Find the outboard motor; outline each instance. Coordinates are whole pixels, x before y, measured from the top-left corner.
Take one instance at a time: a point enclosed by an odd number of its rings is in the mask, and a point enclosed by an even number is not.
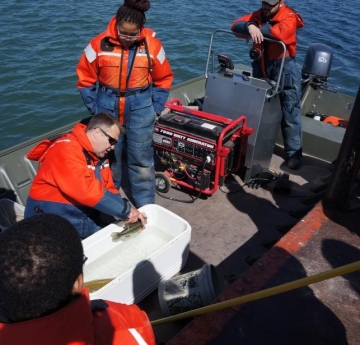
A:
[[[317,43],[310,45],[306,54],[305,60],[303,65],[302,72],[303,83],[307,84],[308,82],[313,80],[314,82],[321,83],[326,82],[329,76],[333,57],[333,53],[331,48],[323,44]]]

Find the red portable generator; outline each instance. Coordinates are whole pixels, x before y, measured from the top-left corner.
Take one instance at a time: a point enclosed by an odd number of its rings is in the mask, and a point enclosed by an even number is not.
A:
[[[171,112],[159,117],[155,127],[155,132],[153,136],[153,142],[156,154],[159,158],[160,162],[167,167],[164,172],[156,171],[156,188],[158,192],[167,193],[172,183],[190,188],[208,195],[215,193],[219,186],[223,186],[226,176],[231,172],[237,172],[244,162],[248,136],[252,133],[252,129],[246,127],[246,117],[240,116],[234,120],[201,111],[183,107],[179,99],[173,99],[165,105]]]

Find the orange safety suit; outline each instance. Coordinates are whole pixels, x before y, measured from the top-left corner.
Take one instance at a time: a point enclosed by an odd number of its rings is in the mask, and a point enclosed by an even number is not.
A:
[[[74,126],[73,131],[53,141],[47,140],[43,141],[28,153],[27,158],[37,161],[41,164],[31,186],[25,209],[25,217],[29,217],[37,213],[55,213],[69,220],[77,229],[82,239],[101,229],[97,217],[100,212],[123,219],[128,217],[131,206],[127,199],[122,198],[119,192],[114,186],[108,160],[106,159],[101,160],[92,153],[93,148],[86,134],[86,126],[80,123]]]
[[[151,84],[153,106],[156,113],[160,114],[167,100],[173,79],[173,74],[161,43],[155,36],[155,32],[148,28],[142,28],[136,43],[131,49],[124,48],[118,38],[116,22],[116,17],[113,17],[109,23],[106,31],[92,39],[82,54],[76,69],[78,77],[77,86],[87,107],[92,115],[104,111],[117,116],[122,124],[124,124],[125,101],[128,95],[132,95],[135,90],[147,90]]]
[[[301,76],[296,63],[296,35],[297,29],[304,27],[304,23],[300,14],[293,9],[281,3],[279,10],[272,18],[267,18],[262,15],[262,8],[256,11],[246,15],[236,20],[232,23],[231,28],[235,35],[240,38],[249,37],[248,28],[250,24],[256,25],[260,30],[264,37],[284,42],[286,49],[282,76],[280,73],[281,59],[283,56],[283,46],[278,43],[265,40],[261,45],[253,43],[253,47],[255,51],[261,52],[260,57],[252,62],[253,74],[254,78],[266,78],[276,81],[283,77],[283,89],[280,95],[280,99],[283,117],[282,116],[281,127],[285,152],[288,158],[293,157],[297,158],[302,156],[302,138],[300,109],[301,91]]]
[[[152,328],[146,313],[142,311],[135,305],[128,305],[107,301],[100,300],[90,301],[88,290],[85,288],[82,292],[81,296],[77,298],[71,303],[60,310],[49,315],[28,321],[13,323],[6,323],[6,314],[0,314],[0,344],[5,345],[21,344],[32,345],[62,345],[66,344],[77,345],[136,345],[140,344],[155,345],[155,340]]]
[[[168,97],[173,79],[173,74],[161,43],[155,36],[155,32],[148,28],[141,28],[138,39],[129,47],[124,47],[118,37],[116,17],[113,17],[109,23],[106,31],[91,40],[82,55],[76,69],[78,80],[77,86],[85,104],[91,115],[101,112],[105,112],[115,117],[124,126],[126,133],[119,141],[115,147],[111,167],[114,182],[116,189],[121,187],[123,165],[122,158],[126,151],[126,164],[128,172],[130,195],[136,208],[155,203],[155,187],[154,152],[152,142],[155,124],[155,113],[159,115],[163,110]]]
[[[238,34],[248,35],[247,26],[252,23],[259,27],[263,35],[266,37],[281,41],[286,45],[286,56],[294,57],[296,54],[296,29],[304,27],[304,24],[301,15],[290,7],[283,5],[277,14],[267,22],[264,22],[261,9],[237,19],[231,24],[231,30]],[[277,60],[282,58],[283,47],[279,43],[266,42],[267,46],[266,52],[267,56],[267,60]]]

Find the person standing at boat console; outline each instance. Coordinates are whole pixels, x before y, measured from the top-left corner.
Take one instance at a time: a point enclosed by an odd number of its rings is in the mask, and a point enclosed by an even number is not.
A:
[[[282,117],[281,126],[285,152],[287,157],[287,164],[290,169],[297,169],[301,166],[302,148],[301,119],[300,110],[301,88],[301,76],[295,60],[296,54],[296,30],[305,26],[300,14],[284,4],[284,0],[263,0],[261,8],[234,21],[231,26],[231,30],[240,38],[247,38],[249,34],[253,42],[253,47],[250,52],[250,56],[254,59],[252,64],[253,68],[253,76],[256,78],[268,78],[276,81],[280,78],[279,73],[281,62],[283,55],[283,49],[280,44],[264,41],[264,37],[282,41],[286,47],[286,54],[284,66],[284,87],[283,91],[280,95],[280,99],[282,110]]]
[[[107,157],[108,153],[113,150],[123,131],[122,127],[117,120],[107,113],[100,113],[91,117],[88,125],[80,123],[76,124],[71,133],[66,134],[54,140],[44,140],[32,149],[27,155],[28,159],[38,161],[40,165],[30,189],[25,208],[25,219],[37,214],[48,213],[57,214],[69,220],[77,229],[81,238],[86,238],[108,224],[104,222],[102,213],[115,217],[126,220],[126,223],[135,223],[139,218],[145,226],[146,222],[145,215],[132,206],[128,200],[121,197],[119,190],[115,188]]]
[[[0,235],[0,344],[55,345],[75,344],[80,345],[121,345],[135,345],[142,344],[155,345],[154,334],[147,315],[135,305],[128,305],[105,300],[90,300],[88,288],[84,288],[83,266],[86,259],[81,242],[76,230],[70,222],[60,216],[52,214],[44,214],[25,219],[17,223]]]
[[[98,112],[106,112],[117,118],[127,131],[120,139],[114,150],[114,155],[110,156],[111,168],[116,188],[120,188],[122,177],[122,160],[126,153],[126,163],[130,185],[130,195],[136,207],[155,203],[155,178],[153,145],[152,141],[155,125],[155,117],[161,113],[167,100],[173,79],[173,74],[161,43],[154,31],[144,26],[146,21],[145,13],[150,7],[150,2],[146,0],[125,0],[123,5],[119,7],[116,14],[110,21],[106,30],[91,40],[81,56],[76,69],[78,80],[77,85],[86,106],[92,115]]]

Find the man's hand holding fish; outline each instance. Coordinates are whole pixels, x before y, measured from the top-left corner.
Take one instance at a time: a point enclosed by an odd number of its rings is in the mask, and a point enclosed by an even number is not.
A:
[[[136,221],[140,220],[144,228],[148,220],[147,219],[146,214],[137,210],[136,208],[132,207],[129,215],[125,222],[127,224],[135,223]]]

